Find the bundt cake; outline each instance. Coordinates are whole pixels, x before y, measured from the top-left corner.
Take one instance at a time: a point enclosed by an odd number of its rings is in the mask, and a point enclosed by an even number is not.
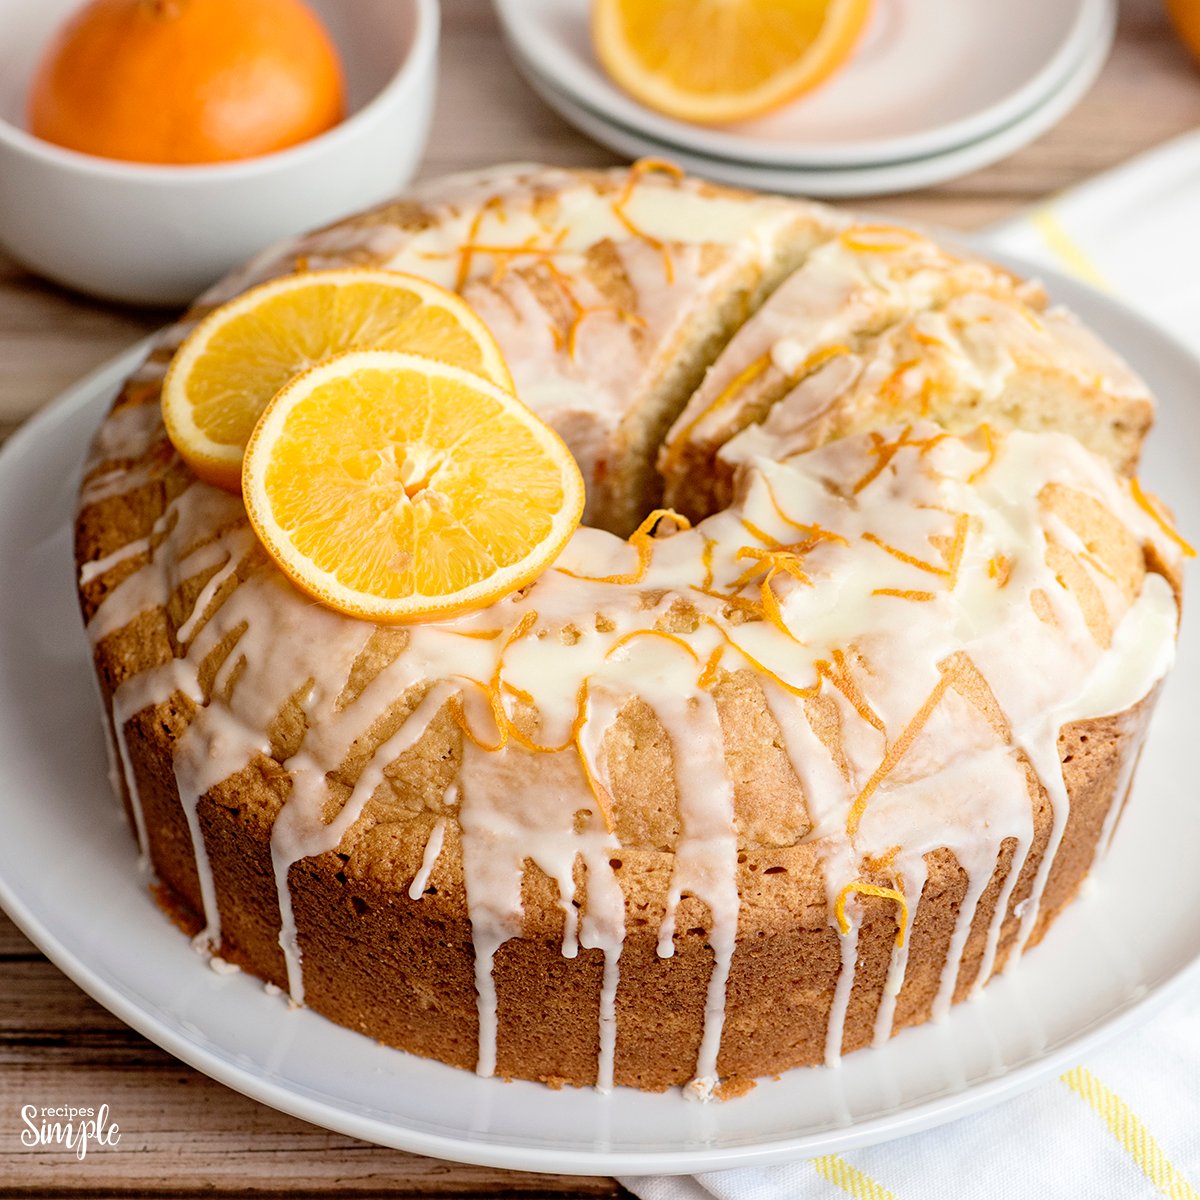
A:
[[[860,223],[820,206],[715,188],[655,163],[601,173],[519,167],[428,183],[406,198],[269,252],[200,301],[124,386],[85,466],[76,533],[81,602],[110,723],[115,779],[162,902],[209,952],[288,991],[291,999],[384,1043],[488,1075],[725,1095],[761,1075],[827,1061],[945,1013],[1042,938],[1113,834],[1176,635],[1183,542],[1132,474],[1153,402],[1131,371],[1034,286],[905,231]],[[454,621],[380,628],[313,604],[272,565],[248,527],[241,499],[197,481],[166,441],[157,400],[165,364],[191,324],[219,301],[280,272],[359,261],[426,275],[460,290],[497,336],[522,397],[562,434],[585,471],[589,514],[553,567],[525,589]]]

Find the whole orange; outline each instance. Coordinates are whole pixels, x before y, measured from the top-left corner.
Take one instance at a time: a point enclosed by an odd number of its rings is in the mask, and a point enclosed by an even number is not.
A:
[[[1167,9],[1178,35],[1196,58],[1200,62],[1200,0],[1167,0]]]
[[[211,163],[253,157],[285,148],[321,133],[343,119],[345,86],[337,53],[320,20],[299,0],[91,0],[63,27],[40,62],[28,99],[29,130],[36,136],[72,149],[108,158],[163,164]]]

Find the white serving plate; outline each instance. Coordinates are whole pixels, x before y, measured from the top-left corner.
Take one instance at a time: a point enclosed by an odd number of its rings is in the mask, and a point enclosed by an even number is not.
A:
[[[551,108],[593,139],[629,157],[647,156],[670,159],[689,172],[727,184],[775,192],[826,198],[867,196],[901,192],[934,185],[976,171],[1017,151],[1056,125],[1087,94],[1107,59],[1116,27],[1116,8],[1110,1],[1105,10],[1102,37],[1092,43],[1072,73],[1032,111],[986,137],[944,152],[906,161],[854,167],[787,167],[765,166],[695,153],[678,145],[653,139],[582,105],[550,81],[514,47],[513,60],[531,86]]]
[[[995,1103],[1072,1064],[1095,1045],[1142,1020],[1191,971],[1200,953],[1200,826],[1195,817],[1194,714],[1200,701],[1200,624],[1185,621],[1178,665],[1164,692],[1131,804],[1112,850],[1081,898],[1012,974],[992,984],[977,1002],[958,1006],[944,1023],[906,1031],[884,1047],[851,1055],[837,1068],[796,1069],[727,1104],[688,1103],[678,1091],[651,1096],[620,1088],[613,1095],[486,1079],[392,1050],[270,995],[251,977],[216,975],[157,908],[138,873],[133,842],[109,790],[98,707],[75,597],[71,528],[80,459],[119,382],[143,353],[136,347],[78,384],[15,435],[0,456],[0,766],[0,903],[31,939],[73,980],[123,1020],[184,1061],[249,1096],[314,1123],[373,1142],[439,1157],[509,1168],[603,1174],[683,1173],[829,1153],[914,1132]],[[1077,283],[1050,275],[1051,293],[1074,308],[1143,372],[1161,399],[1161,417],[1147,454],[1145,475],[1175,508],[1184,530],[1200,531],[1200,485],[1192,451],[1200,442],[1200,361],[1143,319]]]
[[[776,168],[853,168],[931,156],[986,137],[1029,113],[1056,92],[1101,39],[1114,0],[1010,0],[1003,4],[933,0],[875,0],[875,11],[852,60],[820,88],[774,113],[726,128],[699,126],[659,114],[630,97],[609,78],[593,52],[588,24],[589,0],[493,0],[509,45],[557,91],[612,123],[692,153]]]

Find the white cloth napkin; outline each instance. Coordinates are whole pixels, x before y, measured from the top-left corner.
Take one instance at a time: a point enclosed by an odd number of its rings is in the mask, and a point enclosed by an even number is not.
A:
[[[1060,1077],[990,1110],[920,1134],[859,1150],[779,1166],[711,1172],[695,1176],[623,1178],[621,1182],[644,1200],[829,1200],[848,1195],[860,1200],[1091,1200],[1137,1200],[1165,1195],[1173,1200],[1200,1200],[1200,981],[1194,976],[1147,1023]],[[995,247],[1073,274],[1139,308],[1200,351],[1200,134],[1197,130],[987,231]]]

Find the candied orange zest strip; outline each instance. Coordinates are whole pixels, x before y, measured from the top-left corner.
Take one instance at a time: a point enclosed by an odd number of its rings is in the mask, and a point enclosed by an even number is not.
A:
[[[881,855],[875,856],[865,855],[863,861],[864,869],[870,873],[875,874],[887,871],[891,868],[896,856],[902,848],[898,843]]]
[[[870,435],[872,444],[867,452],[877,456],[877,464],[852,488],[855,495],[876,478],[900,450],[907,447],[917,449],[922,458],[942,441],[950,437],[949,433],[942,431],[923,439],[912,439],[912,425],[906,425],[896,440],[888,443],[878,432],[872,431]]]
[[[620,649],[640,637],[652,636],[666,640],[678,646],[688,653],[699,666],[699,658],[694,649],[686,642],[678,636],[663,630],[653,629],[637,629],[622,636],[608,650],[605,655],[606,660],[610,658]]]
[[[890,745],[881,762],[854,801],[848,815],[846,828],[848,835],[853,836],[857,831],[867,804],[878,787],[902,759],[957,676],[954,671],[945,671],[923,704],[897,739]]]
[[[905,426],[896,442],[888,442],[874,430],[870,433],[872,444],[869,452],[876,456],[876,463],[865,475],[858,480],[852,489],[852,494],[856,495],[877,478],[890,463],[895,455],[903,447],[911,444],[908,439],[911,432],[911,426]]]
[[[495,744],[488,744],[476,735],[466,717],[463,699],[460,692],[451,696],[448,702],[448,707],[452,718],[462,731],[479,749],[489,753],[497,753],[505,748],[508,741],[511,724],[495,691],[488,685],[472,677],[462,676],[464,680],[478,687],[484,694],[487,699],[497,726],[498,740]]]
[[[872,591],[872,595],[888,596],[900,598],[916,602],[928,602],[936,599],[936,594],[928,591],[891,588],[877,588]]]
[[[572,738],[586,782],[600,810],[606,829],[610,833],[615,832],[611,798],[607,791],[595,777],[588,762],[587,756],[580,740],[581,734],[587,720],[587,704],[589,696],[589,680],[585,679],[581,684],[577,694],[577,715],[572,731]]]
[[[698,680],[697,686],[703,690],[708,690],[715,683],[717,670],[725,650],[724,643],[718,645],[710,655]]]
[[[884,223],[857,223],[844,230],[839,236],[839,240],[846,248],[854,251],[874,253],[892,253],[919,245],[924,239],[914,231]],[[875,241],[871,240],[872,235],[892,239]]]
[[[819,677],[824,677],[841,692],[862,718],[886,736],[886,727],[881,719],[870,706],[852,677],[843,652],[836,648],[831,655],[832,660],[818,660],[815,664]]]
[[[900,915],[896,940],[896,947],[903,947],[908,919],[908,908],[906,899],[900,890],[855,881],[842,888],[838,895],[835,907],[836,917],[841,935],[847,935],[850,930],[850,924],[845,912],[846,902],[850,893],[879,897],[896,901],[900,907]]]
[[[959,513],[956,517],[954,538],[947,556],[949,581],[949,590],[953,591],[957,585],[959,572],[963,557],[970,526],[970,516],[966,513]]]
[[[922,440],[910,441],[908,445],[919,447],[919,456],[923,458],[935,447],[943,441],[948,439],[951,435],[946,432],[940,432]]]
[[[922,383],[919,395],[919,412],[922,417],[928,417],[932,408],[932,400],[934,387],[932,378],[927,377]]]
[[[628,543],[634,547],[638,557],[638,565],[634,572],[602,577],[593,577],[579,574],[566,568],[556,568],[566,575],[584,581],[620,585],[631,585],[640,583],[644,579],[652,558],[654,537],[652,532],[659,521],[669,517],[678,524],[677,533],[691,528],[691,522],[671,508],[654,509],[628,538]]]
[[[653,249],[659,253],[663,261],[665,278],[668,285],[673,285],[675,281],[675,274],[674,263],[667,245],[660,239],[656,238],[640,229],[615,201],[612,207],[614,214],[620,223],[631,235],[644,241]]]
[[[558,746],[547,746],[536,742],[520,731],[510,719],[506,717],[508,736],[526,749],[534,753],[545,754],[558,753],[566,750],[572,746],[574,737],[568,737],[566,741]]]
[[[815,685],[807,688],[799,688],[787,682],[757,659],[747,650],[734,641],[720,623],[710,616],[705,615],[704,620],[713,626],[728,645],[745,659],[756,670],[770,679],[789,693],[801,698],[811,698],[819,694],[821,683],[819,676]]]
[[[445,632],[461,637],[479,640],[494,640],[504,633],[504,629],[498,628],[496,629],[473,631],[453,629],[447,629]]]
[[[1196,549],[1178,533],[1173,524],[1160,509],[1161,502],[1143,489],[1136,475],[1129,480],[1131,494],[1136,503],[1152,518],[1166,536],[1179,547],[1185,557],[1196,557]]]
[[[575,294],[570,277],[550,258],[543,264],[546,270],[559,286],[573,311],[577,313],[582,311],[584,307]]]
[[[851,347],[844,343],[832,343],[812,351],[804,360],[799,369],[788,376],[790,382],[798,382],[821,366],[835,358],[852,353]]]
[[[510,738],[531,752],[541,754],[553,754],[565,751],[573,745],[574,739],[573,735],[568,737],[566,741],[557,746],[548,746],[537,742],[523,733],[511,720],[507,718],[507,733]]]
[[[525,636],[538,619],[538,613],[534,610],[528,610],[509,633],[501,653],[501,661],[504,652],[515,642]]]
[[[1011,574],[1011,560],[1003,554],[997,554],[990,559],[988,565],[988,577],[997,580],[999,587],[1003,588],[1007,583]]]
[[[508,682],[504,681],[501,686],[503,690],[525,703],[532,705],[536,703],[535,699],[531,693]]]
[[[752,537],[773,549],[782,548],[783,543],[773,536],[763,530],[747,518],[741,516],[740,523]]]
[[[786,547],[765,550],[754,547],[741,547],[737,553],[737,559],[750,558],[755,562],[733,584],[735,590],[745,585],[756,575],[763,573],[759,585],[763,613],[777,628],[793,641],[800,642],[785,622],[772,582],[779,573],[786,573],[803,585],[812,586],[812,580],[802,567],[802,554],[812,546],[804,546],[796,548]]]
[[[952,574],[948,569],[922,560],[886,542],[873,533],[869,531],[862,535],[863,539],[878,547],[897,559],[920,570],[943,577],[948,577]]]
[[[465,242],[454,251],[421,251],[420,257],[431,260],[455,257],[467,252],[473,254],[484,254],[495,257],[518,257],[523,255],[538,256],[552,256],[560,254],[578,254],[578,251],[559,245],[541,246],[534,244],[534,236],[524,242],[513,245],[500,245],[488,243]],[[561,232],[558,236],[561,242]]]
[[[773,575],[779,571],[784,571],[800,582],[811,586],[812,580],[802,568],[803,556],[811,546],[803,544],[792,546],[779,546],[766,549],[748,546],[739,547],[736,556],[736,560],[751,559],[752,563],[733,584],[735,590],[739,589],[764,570]]]
[[[721,601],[759,619],[763,616],[761,604],[734,593],[728,593],[692,584],[688,589],[710,598]]]
[[[471,267],[475,253],[474,244],[479,234],[483,219],[488,212],[503,205],[503,199],[498,193],[485,200],[473,218],[466,238],[459,251],[459,263],[453,290],[460,292],[469,280]]]
[[[764,614],[771,623],[787,637],[798,644],[803,644],[796,636],[786,623],[776,595],[771,585],[777,571],[777,567],[772,567],[764,577],[760,585],[761,602]]]
[[[701,557],[701,562],[705,572],[703,590],[712,590],[714,579],[713,556],[718,543],[715,539],[704,536],[704,547]]]
[[[674,263],[666,244],[641,230],[626,213],[625,207],[632,199],[637,185],[645,175],[655,171],[667,174],[678,181],[684,179],[684,172],[676,165],[663,159],[649,157],[637,160],[630,169],[625,185],[618,199],[612,203],[612,211],[622,225],[634,236],[643,240],[662,256],[667,284],[673,285],[675,281]]]
[[[908,335],[920,345],[936,348],[945,348],[947,344],[944,340],[919,328],[915,320],[908,328]]]
[[[992,427],[984,421],[979,427],[979,432],[984,441],[987,458],[983,464],[967,476],[966,480],[967,484],[975,484],[994,464],[997,452],[997,447]]]
[[[879,386],[881,397],[894,406],[899,403],[902,391],[902,381],[909,372],[921,365],[921,361],[917,359],[909,359],[900,363]]]
[[[569,231],[564,227],[555,234],[550,246],[538,246],[537,241],[537,234],[531,235],[522,242],[504,251],[497,249],[492,253],[495,260],[490,280],[491,284],[495,286],[502,282],[512,268],[516,258],[523,254],[528,254],[541,257],[542,265],[555,266],[552,254],[569,252],[561,247]]]
[[[765,485],[768,497],[777,515],[783,522],[799,531],[807,534],[814,542],[824,540],[835,542],[848,547],[849,543],[845,537],[816,523],[811,524],[798,521],[786,513],[779,502],[773,486],[769,478],[763,476],[762,481]]]
[[[622,206],[631,199],[637,185],[645,175],[656,172],[668,175],[677,182],[684,181],[686,173],[680,166],[664,158],[652,156],[638,158],[631,166],[621,194],[617,203]]]
[[[586,720],[585,708],[589,681],[585,679],[577,691],[577,712],[568,737],[560,746],[549,746],[538,743],[522,733],[505,712],[506,732],[523,747],[535,753],[550,754],[563,752],[574,745],[579,755],[585,776],[601,807],[608,830],[612,831],[607,806],[600,798],[592,779],[579,740],[580,733]],[[531,695],[504,683],[502,687],[530,703],[535,703]]]
[[[570,358],[574,361],[577,353],[579,331],[588,316],[611,315],[623,323],[634,325],[644,329],[647,323],[644,317],[616,306],[587,306],[581,303],[575,293],[569,278],[552,259],[546,261],[545,266],[558,285],[572,310],[573,316],[566,334],[555,324],[550,325],[558,349],[566,348]]]
[[[496,753],[505,748],[511,738],[527,749],[539,753],[554,753],[568,748],[571,743],[570,739],[557,747],[541,745],[524,734],[515,724],[504,706],[502,695],[505,691],[536,708],[536,701],[532,695],[501,678],[504,665],[504,655],[512,644],[526,635],[538,619],[538,613],[530,609],[509,633],[500,654],[490,683],[484,683],[471,677],[463,677],[483,691],[488,700],[499,734],[499,741],[493,745],[486,744],[475,734],[467,720],[460,696],[451,706],[451,716],[474,744],[486,752]]]
[[[669,469],[677,465],[685,447],[698,426],[712,414],[722,409],[769,368],[773,363],[769,352],[754,360],[734,376],[710,403],[684,426],[667,445],[663,461],[663,469]]]

